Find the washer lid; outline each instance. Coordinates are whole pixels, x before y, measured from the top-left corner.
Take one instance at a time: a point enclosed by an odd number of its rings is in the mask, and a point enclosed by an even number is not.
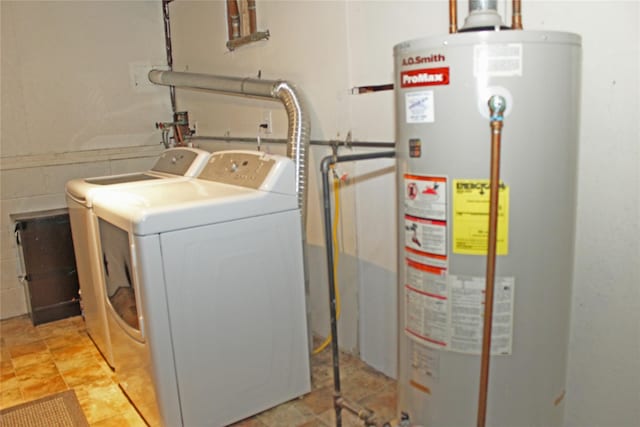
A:
[[[72,198],[88,207],[92,207],[92,195],[94,190],[110,186],[152,185],[157,183],[160,179],[190,177],[197,176],[206,164],[211,153],[203,150],[187,147],[177,147],[163,151],[150,171],[86,178],[75,179],[66,183],[66,193]]]
[[[137,187],[106,188],[95,193],[93,201],[93,208],[97,216],[136,235],[148,235],[269,214],[298,209],[296,195],[271,192],[198,179],[192,179],[179,182],[173,180],[162,185]]]

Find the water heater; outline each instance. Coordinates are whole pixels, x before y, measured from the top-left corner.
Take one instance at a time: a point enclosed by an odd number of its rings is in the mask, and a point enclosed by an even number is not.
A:
[[[399,43],[394,49],[398,190],[399,412],[415,426],[474,426],[478,405],[487,244],[491,128],[488,99],[496,94],[506,101],[503,123],[498,207],[497,252],[489,384],[486,421],[489,426],[562,426],[568,346],[576,198],[576,176],[581,49],[580,36],[559,32],[501,30],[497,27],[489,30],[462,32]]]

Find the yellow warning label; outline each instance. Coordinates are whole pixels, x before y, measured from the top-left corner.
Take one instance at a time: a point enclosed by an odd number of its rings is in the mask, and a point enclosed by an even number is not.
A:
[[[487,255],[490,193],[489,180],[458,179],[453,181],[453,253],[477,255]],[[500,184],[499,199],[496,254],[501,255],[508,255],[509,201],[509,187],[502,182]]]

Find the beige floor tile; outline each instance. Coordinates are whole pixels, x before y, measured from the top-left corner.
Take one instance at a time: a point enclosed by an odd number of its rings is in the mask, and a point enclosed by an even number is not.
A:
[[[258,415],[257,418],[269,427],[294,426],[309,421],[315,417],[309,413],[305,413],[295,406],[295,402],[283,404]]]
[[[113,369],[111,368],[102,355],[98,352],[94,355],[94,361],[104,370],[109,373],[112,378],[115,378],[115,373]]]
[[[388,391],[371,396],[361,402],[361,404],[375,413],[377,421],[389,421],[396,418],[397,398],[397,393],[395,391]]]
[[[147,427],[147,425],[140,416],[133,408],[128,408],[125,412],[120,414],[91,424],[91,427]]]
[[[75,330],[66,334],[50,335],[43,338],[44,341],[47,345],[50,350],[54,350],[66,347],[83,343],[83,342],[88,345],[92,344],[89,339],[84,332],[80,332]]]
[[[10,335],[5,335],[5,344],[9,347],[17,345],[28,344],[37,341],[42,341],[40,336],[35,329],[25,329]]]
[[[90,356],[95,357],[97,351],[92,343],[78,339],[80,340],[76,343],[57,348],[49,349],[55,361],[62,360],[66,360],[76,358],[80,358],[84,356]]]
[[[157,411],[157,406],[156,408],[155,404],[151,406],[140,405],[140,407],[136,408],[148,425],[153,426],[157,426],[161,425],[160,416]]]
[[[112,384],[102,386],[88,385],[81,385],[74,387],[77,396],[81,406],[90,424],[117,416],[131,408],[130,403],[116,384]]]
[[[112,373],[99,364],[97,360],[89,360],[81,366],[74,369],[67,370],[62,372],[62,376],[69,387],[74,387],[83,384],[94,383],[102,381],[112,381]]]
[[[66,372],[82,368],[86,365],[90,365],[94,363],[96,359],[95,355],[91,354],[81,354],[74,357],[58,359],[53,359],[56,365],[61,373],[66,373]]]
[[[41,363],[33,364],[16,368],[15,373],[17,379],[20,383],[20,387],[30,387],[47,381],[52,378],[57,376],[60,374],[56,366],[51,359]]]
[[[34,365],[44,364],[53,360],[51,354],[48,349],[28,354],[26,354],[18,357],[12,358],[12,363],[15,369],[23,368],[24,367]]]
[[[389,385],[388,378],[382,374],[367,368],[365,368],[355,371],[341,381],[341,388],[343,395],[348,397],[351,400],[357,401],[381,392]]]
[[[20,384],[20,389],[25,400],[28,401],[66,390],[69,389],[61,376],[59,375],[46,379],[46,381],[26,385]]]
[[[0,375],[0,391],[5,391],[10,389],[14,389],[19,387],[19,381],[14,372],[13,371],[9,371]]]
[[[24,402],[20,389],[16,387],[17,388],[13,388],[0,391],[0,409],[8,408],[19,404]]]
[[[34,341],[29,343],[13,345],[14,346],[8,346],[8,350],[11,358],[14,358],[37,352],[46,351],[48,348],[44,341],[38,340],[40,341]]]
[[[312,365],[311,369],[312,379],[312,388],[316,389],[325,387],[333,383],[333,376],[332,367],[324,365]]]
[[[315,418],[311,420],[297,425],[295,426],[297,427],[330,427],[323,421],[319,418]]]
[[[3,363],[11,360],[11,356],[8,349],[8,348],[6,344],[4,344],[4,339],[2,339],[2,344],[0,344],[0,362]]]
[[[354,415],[349,412],[343,410],[341,413],[342,423],[342,427],[363,427],[363,422],[358,417]],[[331,409],[326,411],[318,417],[320,420],[329,426],[336,426],[335,417],[335,410]]]
[[[85,330],[84,324],[79,322],[83,322],[81,316],[75,316],[39,325],[35,327],[42,338],[48,338],[61,335],[74,334]]]
[[[30,318],[26,315],[22,315],[24,316],[20,316],[8,319],[2,321],[0,325],[0,333],[3,337],[14,336],[29,330],[36,330],[32,324]]]
[[[333,407],[333,385],[327,386],[314,390],[310,393],[304,396],[301,400],[301,404],[306,406],[313,414],[318,415],[329,409]]]
[[[10,359],[9,360],[0,362],[0,378],[4,375],[9,373],[13,373],[14,371],[13,365]]]

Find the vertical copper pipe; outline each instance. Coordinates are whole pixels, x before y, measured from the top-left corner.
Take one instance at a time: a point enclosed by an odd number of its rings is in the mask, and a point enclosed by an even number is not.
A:
[[[227,15],[228,35],[228,40],[232,40],[233,36],[232,21],[231,12],[232,14],[231,6],[232,0],[227,0],[227,4],[226,9]]]
[[[457,0],[449,0],[449,16],[450,20],[449,33],[452,34],[457,32]]]
[[[502,118],[505,107],[505,99],[498,96],[492,96],[488,103],[492,115],[490,124],[492,132],[491,137],[490,193],[489,226],[485,292],[485,303],[481,360],[481,367],[477,427],[484,427],[486,422],[486,415],[491,347],[492,323],[493,311],[496,253],[497,233],[500,181],[500,161]]]
[[[227,12],[228,30],[228,34],[229,40],[233,40],[240,37],[240,19],[239,14],[238,5],[236,0],[227,0]]]
[[[248,0],[249,19],[250,23],[250,33],[252,34],[256,32],[257,30],[256,5],[256,1],[254,0]]]
[[[517,30],[522,30],[523,28],[522,24],[521,5],[521,0],[513,0],[512,5],[512,29]]]
[[[239,13],[239,19],[240,37],[244,37],[250,35],[250,22],[248,6],[248,0],[236,0]]]

